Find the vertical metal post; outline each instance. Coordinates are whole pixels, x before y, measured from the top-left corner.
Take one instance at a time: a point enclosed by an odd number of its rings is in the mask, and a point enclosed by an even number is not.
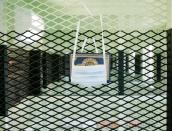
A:
[[[141,55],[140,54],[136,54],[135,57],[135,74],[141,74]]]
[[[30,56],[30,70],[29,68],[30,72],[29,70],[30,81],[29,94],[35,96],[40,95],[41,91],[41,51],[39,50],[31,50],[29,54]]]
[[[64,76],[65,74],[65,62],[66,56],[65,55],[63,56],[59,56],[59,60],[58,58],[59,62],[58,64],[59,68],[60,76]]]
[[[115,62],[115,67],[114,67],[116,71],[117,69],[117,65],[118,67],[117,62],[118,59],[116,58],[118,57],[116,53],[115,52],[114,64]]]
[[[65,77],[66,73],[66,69],[65,71],[66,67],[66,55],[65,55],[61,57],[62,59],[61,63],[62,61],[62,75],[64,75]]]
[[[0,116],[5,116],[7,115],[6,98],[7,79],[8,76],[7,75],[8,68],[7,65],[7,47],[4,45],[0,45]]]
[[[54,54],[50,57],[52,57],[52,80],[54,81],[58,81],[60,77],[60,60],[59,62],[60,56],[58,55]]]
[[[168,62],[167,67],[167,131],[172,131],[172,125],[171,127],[172,123],[172,79],[171,81],[172,77],[172,29],[169,29],[167,32],[167,56],[168,54],[167,59]]]
[[[119,51],[118,54],[118,85],[119,95],[124,95],[124,52],[123,51]]]
[[[47,54],[48,53],[44,52],[42,54],[42,68],[43,82],[43,88],[47,88]]]
[[[52,55],[48,53],[46,53],[46,58],[47,66],[46,64],[47,70],[47,85],[53,82],[53,73],[52,69],[53,65],[52,60]]]
[[[159,53],[157,54],[156,55],[156,74],[157,82],[160,82],[161,80],[161,54]]]
[[[68,54],[66,54],[64,60],[65,58],[64,62],[65,61],[64,65],[65,67],[64,71],[65,69],[65,76],[69,76],[70,74],[70,61],[69,63],[70,59],[69,61],[70,57]]]
[[[125,70],[127,74],[129,70],[129,55],[127,53],[126,55],[125,59],[126,57],[125,64]]]

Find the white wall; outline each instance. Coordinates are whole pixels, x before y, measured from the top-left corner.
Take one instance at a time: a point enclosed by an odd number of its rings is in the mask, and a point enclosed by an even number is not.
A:
[[[156,0],[105,0],[48,0],[58,7],[64,7],[63,11],[64,11],[65,14],[72,15],[88,15],[93,14],[91,15],[96,16],[100,14],[107,15],[112,15],[116,16],[118,25],[117,23],[113,26],[118,26],[117,30],[127,30],[128,28],[132,30],[147,30],[161,28],[167,25],[167,12],[163,11],[162,12],[162,8],[167,8],[167,4],[166,2],[170,0],[162,0],[165,2],[161,2]],[[158,7],[159,3],[162,7]]]
[[[168,20],[168,25],[167,29],[172,28],[172,0],[168,0],[168,4],[167,2],[168,6],[167,12],[168,11],[167,13],[168,17],[167,16]]]
[[[59,6],[65,7],[66,12],[69,11],[68,13],[71,15],[88,15],[89,13],[85,7],[85,6],[88,7],[93,14],[94,15],[104,14],[105,15],[141,15],[146,16],[144,15],[149,15],[149,9],[151,8],[152,4],[153,3],[145,2],[146,1],[154,1],[152,0],[144,0],[140,1],[136,0],[99,0],[66,0],[66,2],[63,0],[48,0]],[[154,0],[155,2],[157,1],[155,0]]]
[[[75,29],[76,24],[77,23],[70,18],[72,17],[77,20],[83,18],[83,16],[87,17],[91,15],[91,14],[94,16],[98,16],[100,13],[109,17],[104,17],[104,25],[105,29],[109,29],[109,28],[117,30],[144,30],[157,29],[166,27],[167,23],[167,13],[166,9],[169,4],[165,3],[172,0],[139,0],[47,0],[46,4],[56,11],[52,12],[48,12],[48,14],[50,13],[56,17],[59,17],[60,19],[64,19],[63,15],[64,16],[69,16],[69,18],[64,20],[64,22],[58,21],[58,19],[50,19],[46,18],[47,13],[40,13],[44,19],[46,24],[49,23],[54,22],[55,24],[46,25],[46,28],[55,29],[54,27],[58,28],[67,29]],[[93,29],[92,26],[96,27],[97,20],[87,19],[85,21],[81,23],[81,28],[86,27],[83,29]],[[37,8],[40,8],[40,11],[36,12],[34,13],[38,13],[44,11],[46,12],[47,10],[38,6]],[[62,25],[67,20],[70,23],[66,25]],[[90,21],[94,24],[90,25],[89,25],[87,21]],[[10,1],[16,5],[17,3],[12,0],[8,0]],[[23,15],[21,10],[19,15]],[[18,21],[22,21],[19,18],[19,20],[15,19]],[[33,6],[30,8],[34,8],[34,4]],[[163,12],[162,8],[165,8]],[[21,29],[22,27],[24,25],[21,25]],[[17,0],[20,1],[24,1],[22,0]],[[40,1],[40,5],[42,4]],[[98,28],[99,30],[99,27],[94,28]]]
[[[0,0],[0,30],[1,32],[5,32],[5,27],[3,15],[3,9],[4,5],[3,7],[4,1],[2,0]]]
[[[15,24],[15,29],[17,32],[21,32],[21,33],[27,30],[29,30],[30,26],[31,28],[32,16],[32,11],[28,9],[24,8],[16,7],[15,10],[15,22],[14,26]]]
[[[33,34],[31,32],[35,33],[39,32],[44,29],[44,23],[42,19],[30,9],[17,7],[15,9],[15,21],[14,25],[15,27],[15,31],[21,33],[26,32],[21,36],[16,38],[19,40],[23,40],[23,42],[16,42],[18,43],[14,46],[23,46],[23,43],[34,46],[35,47],[39,47],[41,46],[40,43],[34,43],[34,39],[36,41],[40,40],[40,38],[42,37],[35,35],[34,37]],[[29,50],[33,47],[29,46],[24,49],[29,49]],[[38,34],[41,35],[43,35],[43,33]],[[31,37],[31,39],[29,38],[25,38],[27,37]],[[38,41],[40,42],[42,41]],[[30,31],[27,31],[28,30]]]
[[[172,0],[170,0],[170,28],[172,28]]]

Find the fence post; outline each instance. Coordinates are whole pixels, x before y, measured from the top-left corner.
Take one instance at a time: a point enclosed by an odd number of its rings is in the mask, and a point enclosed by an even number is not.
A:
[[[167,64],[168,62],[167,67],[167,131],[172,131],[172,125],[171,127],[172,123],[172,80],[171,82],[172,76],[172,29],[169,29],[167,32],[167,62],[168,60]]]
[[[135,74],[136,74],[140,75],[141,73],[141,55],[140,54],[136,54],[135,57]]]
[[[52,54],[51,56],[52,58],[52,80],[54,81],[58,81],[60,77],[60,60],[59,62],[60,56],[56,54]]]
[[[66,67],[66,55],[65,55],[61,57],[62,67],[63,67],[62,70],[61,75],[66,76],[66,69],[65,71]]]
[[[116,56],[117,58],[116,54],[113,59],[114,65],[115,70],[116,70],[117,64],[116,59],[117,61]]]
[[[118,85],[119,95],[124,95],[124,52],[123,51],[119,51],[118,54]]]
[[[157,54],[156,55],[156,74],[157,82],[160,82],[161,80],[161,54],[159,53]]]
[[[70,74],[70,55],[69,54],[65,54],[65,61],[64,59],[65,63],[64,62],[65,66],[64,64],[65,67],[65,76],[69,76]]]
[[[0,45],[0,116],[5,116],[7,115],[6,98],[7,79],[8,75],[7,73],[8,69],[7,64],[7,47],[4,45]]]
[[[43,80],[43,84],[42,82],[44,90],[46,87],[47,89],[47,54],[48,53],[44,52],[42,54],[42,70]]]
[[[41,51],[39,50],[32,50],[29,52],[30,60],[30,66],[29,71],[30,69],[29,73],[30,81],[29,94],[35,96],[40,95],[41,91]]]
[[[129,70],[129,55],[127,53],[125,59],[126,59],[125,62],[125,70],[127,74]]]

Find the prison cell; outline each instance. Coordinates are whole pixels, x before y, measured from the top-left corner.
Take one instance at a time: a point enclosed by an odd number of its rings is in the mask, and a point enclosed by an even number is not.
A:
[[[74,5],[69,1],[68,5],[65,6],[59,1],[58,5],[55,1],[47,0],[36,0],[32,1],[28,0],[19,0],[15,1],[7,0],[3,0],[0,4],[0,18],[2,18],[2,22],[0,22],[0,117],[0,130],[20,131],[21,130],[32,131],[36,130],[45,131],[78,131],[82,130],[87,131],[156,131],[171,131],[171,78],[171,42],[172,44],[171,29],[166,26],[168,17],[166,9],[169,1],[165,0],[156,1],[152,0],[137,1],[133,0],[127,2],[111,1],[107,2],[107,7],[100,5],[104,2],[97,2],[93,0],[91,7],[95,5],[102,10],[96,12],[103,13],[104,39],[106,48],[106,52],[110,54],[110,78],[108,83],[90,87],[77,84],[71,83],[70,78],[70,55],[73,51],[76,29],[75,31],[76,22],[81,19],[81,31],[79,32],[77,53],[81,50],[83,42],[85,38],[89,39],[85,48],[85,53],[94,53],[94,44],[91,39],[95,38],[98,50],[101,52],[102,32],[100,28],[99,14],[93,11],[93,16],[84,3]],[[81,9],[75,8],[81,5]],[[87,11],[86,15],[83,10]]]

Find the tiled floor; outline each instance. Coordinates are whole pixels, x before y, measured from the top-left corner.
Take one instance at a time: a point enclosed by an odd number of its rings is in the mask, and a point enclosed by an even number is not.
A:
[[[99,85],[101,86],[91,87],[75,86],[71,84],[68,77],[64,77],[61,81],[52,83],[48,85],[48,88],[43,91],[42,95],[65,95],[82,95],[84,94],[90,96],[96,95],[107,96],[113,96],[118,94],[118,82],[117,77],[113,76],[112,78],[111,76],[111,82],[109,83],[105,86]],[[152,81],[135,80],[134,81],[132,77],[125,77],[124,84],[124,93],[125,95],[136,96],[141,95],[139,96],[152,95],[162,95],[162,94],[166,95],[167,88],[166,83],[167,85],[167,80],[165,80],[165,79],[160,82]]]
[[[19,104],[15,107],[9,109],[9,115],[5,119],[6,123],[5,126],[7,130],[14,131],[24,130],[29,131],[35,131],[36,129],[42,131],[47,131],[55,129],[58,131],[64,131],[64,129],[68,129],[72,131],[80,131],[76,128],[72,128],[72,126],[80,125],[77,127],[84,128],[88,127],[88,125],[93,128],[86,128],[90,131],[94,130],[96,127],[96,121],[100,121],[104,118],[112,121],[116,121],[120,125],[125,125],[118,128],[118,131],[124,131],[123,127],[127,126],[126,120],[127,121],[133,120],[132,116],[133,117],[140,121],[147,121],[144,123],[142,123],[132,131],[136,131],[145,126],[147,131],[152,131],[155,127],[154,126],[161,127],[166,121],[161,117],[166,117],[166,106],[162,106],[163,104],[166,105],[166,100],[160,96],[151,96],[145,97],[147,96],[141,97],[136,96],[134,97],[125,97],[121,96],[115,97],[110,97],[106,96],[102,97],[87,96],[83,97],[73,96],[69,97],[59,96],[55,96],[51,97],[47,96],[35,97],[30,96],[25,99]],[[159,123],[151,125],[156,119],[156,122],[159,118]],[[97,115],[101,117],[97,117],[92,120],[88,120]],[[102,131],[108,131],[108,128],[103,128]],[[125,106],[126,107],[131,107],[131,109],[126,110]],[[72,109],[70,104],[75,105]],[[133,101],[132,103],[128,103],[127,101]],[[86,114],[82,117],[78,115]],[[69,122],[69,124],[64,124],[65,122]],[[148,98],[153,98],[151,99],[148,102]],[[117,101],[118,105],[114,102]],[[87,103],[90,107],[86,106]],[[148,103],[151,106],[147,106]],[[109,110],[110,108],[115,110]],[[58,128],[62,126],[64,128]],[[84,109],[87,111],[85,113]],[[109,114],[111,116],[109,119]],[[82,122],[82,124],[79,123]]]
[[[149,86],[145,83],[139,84],[139,88],[137,85],[140,81],[132,81],[125,84],[125,95],[121,96],[117,95],[118,91],[118,86],[115,82],[104,87],[96,87],[96,89],[92,87],[89,88],[72,86],[66,82],[69,79],[65,78],[62,81],[51,83],[47,88],[42,90],[42,95],[38,97],[30,96],[24,99],[14,107],[10,108],[8,111],[8,117],[2,118],[4,121],[4,129],[12,131],[19,131],[23,130],[28,131],[36,131],[34,130],[43,131],[80,131],[79,128],[88,131],[93,131],[98,128],[98,123],[106,120],[115,122],[118,126],[117,131],[126,131],[125,127],[129,127],[129,121],[137,121],[139,122],[138,126],[132,128],[131,131],[139,131],[144,128],[147,131],[152,131],[161,128],[162,130],[166,130],[165,123],[166,125],[166,105],[167,101],[166,96],[166,85],[161,83],[165,83],[166,81]],[[104,127],[98,130],[102,131],[107,131],[111,128]],[[86,95],[83,95],[85,90]],[[133,93],[134,90],[137,93]],[[97,94],[98,96],[93,95]]]

